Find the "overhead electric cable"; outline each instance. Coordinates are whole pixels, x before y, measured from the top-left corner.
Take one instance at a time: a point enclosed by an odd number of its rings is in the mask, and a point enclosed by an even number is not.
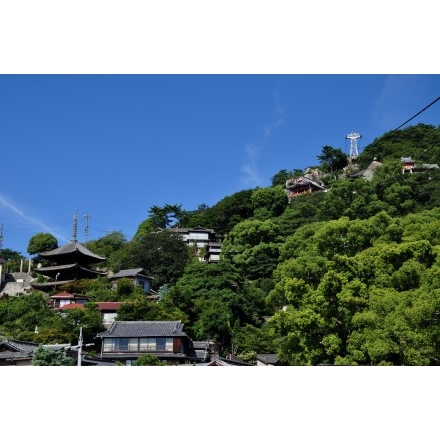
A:
[[[439,100],[440,100],[440,96],[437,98],[416,114],[402,124],[398,127],[391,131],[392,132],[396,131],[397,130],[406,124],[420,114]]]

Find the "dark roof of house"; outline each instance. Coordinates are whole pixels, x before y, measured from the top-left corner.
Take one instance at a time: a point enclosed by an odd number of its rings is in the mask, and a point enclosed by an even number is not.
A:
[[[5,339],[0,341],[0,359],[4,360],[13,359],[19,360],[17,359],[25,360],[32,359],[34,351],[41,346],[42,347],[52,350],[64,350],[71,344],[45,344],[41,345],[36,343],[31,342],[14,340]]]
[[[87,261],[90,263],[94,263],[106,261],[106,258],[98,255],[94,253],[79,243],[75,240],[73,240],[65,245],[57,248],[53,250],[39,253],[39,256],[45,259],[57,261],[62,261],[68,256],[75,255],[81,255],[82,259]]]
[[[276,354],[257,354],[256,357],[256,359],[266,364],[275,364],[278,362],[278,358]]]
[[[192,341],[192,345],[194,349],[208,349],[210,348],[210,344],[209,341],[205,340],[207,341]]]
[[[6,339],[1,341],[0,342],[0,359],[8,359],[12,358],[19,359],[23,359],[32,358],[34,350],[38,348],[39,344],[29,342],[10,340]]]
[[[97,334],[97,336],[102,338],[107,337],[166,337],[187,336],[183,329],[184,324],[179,321],[115,321],[108,330]]]
[[[199,363],[192,364],[195,366],[256,366],[253,364],[247,363],[245,362],[232,359],[229,359],[215,355],[210,357],[212,358],[207,362]]]
[[[116,363],[103,361],[101,359],[89,356],[84,356],[82,359],[82,365],[91,366],[118,366]]]
[[[141,275],[147,278],[152,278],[146,275],[145,276],[144,269],[142,268],[135,268],[131,269],[125,269],[113,274],[108,274],[108,278],[112,279],[128,277],[134,277],[140,275]]]

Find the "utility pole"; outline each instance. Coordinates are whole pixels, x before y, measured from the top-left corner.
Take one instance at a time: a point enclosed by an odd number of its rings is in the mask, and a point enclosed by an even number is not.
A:
[[[78,355],[77,366],[81,366],[82,348],[83,341],[82,334],[82,327],[80,327],[80,333],[78,343]]]

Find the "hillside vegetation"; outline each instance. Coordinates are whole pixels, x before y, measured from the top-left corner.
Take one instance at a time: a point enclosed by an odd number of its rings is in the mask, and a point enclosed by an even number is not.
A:
[[[440,127],[420,124],[404,129],[386,133],[364,149],[356,161],[358,169],[365,169],[374,159],[382,163],[371,180],[349,177],[354,171],[336,153],[334,163],[330,154],[339,152],[329,146],[316,164],[327,190],[298,197],[288,203],[284,187],[285,178],[298,175],[298,170],[281,170],[273,177],[271,186],[246,190],[227,196],[211,207],[201,204],[196,211],[186,211],[180,206],[152,207],[133,240],[127,241],[121,231],[88,243],[90,250],[107,257],[108,267],[115,270],[132,267],[144,267],[153,277],[153,288],[159,291],[160,302],[147,301],[142,293],[129,286],[111,292],[106,279],[78,282],[66,287],[74,292],[86,294],[94,301],[125,301],[118,319],[182,319],[189,335],[196,340],[211,338],[220,342],[224,353],[231,352],[248,361],[254,361],[257,353],[276,353],[281,361],[288,365],[440,365],[440,169],[432,169],[402,174],[400,158],[410,156],[417,164],[440,164]],[[100,327],[92,308],[71,311],[79,315],[64,320],[48,312],[44,295],[37,292],[27,297],[0,300],[0,334],[48,343],[61,343],[74,338],[78,320],[89,323],[84,335],[91,340]],[[159,226],[165,228],[176,224],[185,227],[201,226],[214,229],[222,240],[222,261],[214,264],[200,263],[193,248],[167,234],[151,234]],[[36,324],[40,333],[33,333]]]

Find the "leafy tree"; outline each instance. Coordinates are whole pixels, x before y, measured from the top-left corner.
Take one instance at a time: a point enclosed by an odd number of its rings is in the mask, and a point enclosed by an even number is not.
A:
[[[280,242],[282,241],[277,226],[270,220],[263,221],[259,220],[245,220],[236,225],[231,231],[223,243],[222,248],[222,252],[224,259],[230,261],[238,268],[242,271],[243,275],[251,279],[265,278],[270,277],[278,262]]]
[[[50,233],[38,233],[30,239],[27,249],[27,252],[32,255],[56,249],[58,245],[57,239]]]
[[[83,337],[84,343],[93,343],[96,334],[104,330],[101,314],[96,308],[96,304],[92,303],[87,303],[84,308],[78,308],[65,310],[62,314],[52,312],[49,316],[44,319],[40,320],[38,327],[38,332],[34,337],[35,342],[39,342],[45,344],[68,343],[73,344],[77,343],[81,326],[83,330]]]
[[[158,288],[165,284],[174,285],[184,272],[185,267],[191,259],[190,251],[187,245],[178,234],[163,231],[158,233],[150,233],[138,239],[133,246],[132,250],[133,256],[132,256],[135,267],[142,267],[146,269],[148,273],[152,278],[152,288]]]
[[[284,186],[286,182],[290,177],[291,176],[290,172],[287,171],[287,169],[282,169],[271,178],[271,184],[272,186],[276,186],[280,185]]]
[[[71,358],[65,356],[64,352],[50,349],[43,347],[38,347],[34,352],[33,356],[32,365],[35,366],[73,366],[75,361]]]
[[[267,325],[262,325],[261,327],[257,327],[250,324],[245,324],[244,326],[240,326],[234,329],[233,346],[233,352],[237,354],[242,359],[249,362],[256,362],[256,355],[260,353],[274,353],[275,351],[274,337],[270,327]]]
[[[89,241],[87,244],[87,248],[98,255],[108,258],[112,253],[117,251],[124,247],[127,243],[127,240],[124,234],[120,231],[113,231],[105,236],[100,238],[96,240]]]
[[[288,203],[288,200],[285,191],[279,186],[274,187],[262,188],[256,189],[252,194],[251,198],[254,209],[254,215],[258,218],[270,218],[278,216],[283,213]]]
[[[185,270],[183,275],[176,284],[165,295],[163,301],[173,305],[181,310],[187,315],[189,320],[187,330],[190,335],[195,338],[218,338],[225,348],[229,345],[232,337],[233,327],[236,321],[255,324],[261,321],[260,317],[265,310],[264,293],[258,288],[253,288],[251,284],[243,281],[237,270],[229,263],[224,261],[214,264],[209,264],[193,261]]]
[[[0,258],[3,258],[4,261],[3,266],[3,273],[8,272],[19,272],[21,265],[21,261],[24,260],[24,256],[20,253],[13,250],[9,248],[0,249]]]
[[[341,170],[346,166],[348,162],[346,156],[340,149],[336,149],[330,146],[323,146],[322,149],[321,155],[317,156],[318,160],[319,160],[324,171],[327,171],[331,172]]]
[[[140,225],[134,237],[135,240],[152,232],[159,228],[163,229],[180,224],[182,220],[188,213],[182,209],[182,205],[172,205],[166,204],[162,207],[155,205],[150,208],[148,212],[150,217]]]
[[[35,327],[40,325],[41,321],[53,314],[48,305],[48,295],[44,293],[36,291],[30,295],[25,295],[18,297],[3,297],[0,301],[0,332],[7,335],[10,339],[33,340]]]
[[[166,362],[162,361],[155,356],[147,354],[139,356],[139,357],[133,365],[134,366],[166,366],[167,364]]]
[[[194,227],[200,225],[206,228],[213,229],[219,236],[223,236],[232,229],[235,225],[244,220],[251,218],[254,213],[254,209],[251,197],[254,190],[250,189],[237,192],[224,198],[210,208],[203,212],[198,211],[194,218],[189,218],[185,227]]]

